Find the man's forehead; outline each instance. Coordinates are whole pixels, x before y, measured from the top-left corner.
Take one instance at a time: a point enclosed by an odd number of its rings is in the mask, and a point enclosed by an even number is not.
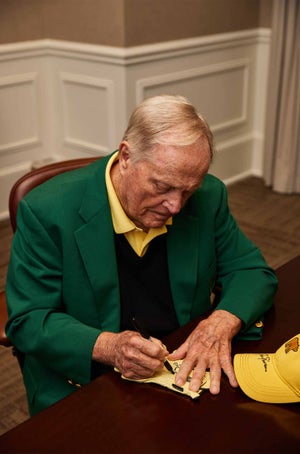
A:
[[[144,175],[148,180],[158,184],[164,185],[184,190],[188,190],[191,188],[196,188],[200,186],[207,170],[205,167],[205,171],[192,163],[188,165],[183,166],[179,163],[171,164],[170,162],[163,165],[159,162],[148,162],[144,168]]]
[[[152,150],[151,157],[147,165],[152,168],[161,171],[165,170],[174,173],[180,172],[190,174],[205,171],[207,171],[211,161],[211,156],[208,142],[202,144],[193,144],[189,146],[178,146],[162,144],[157,144]]]

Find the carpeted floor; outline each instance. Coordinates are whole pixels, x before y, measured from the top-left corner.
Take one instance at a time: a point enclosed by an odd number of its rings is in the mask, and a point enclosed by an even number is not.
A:
[[[18,366],[17,359],[13,357],[11,348],[0,347],[0,435],[19,424],[28,418],[29,416],[24,386],[21,373]]]
[[[276,268],[296,256],[300,254],[300,195],[283,195],[277,194],[266,188],[261,180],[257,178],[248,178],[229,187],[229,204],[234,215],[245,234],[259,246],[268,262],[272,267]],[[0,346],[0,435],[10,429],[24,421],[29,417],[27,409],[26,398],[20,370],[16,359],[12,355],[11,350]],[[4,288],[5,277],[11,237],[11,231],[8,222],[0,222],[0,291]]]
[[[266,188],[262,180],[258,178],[252,177],[241,181],[228,187],[229,204],[232,212],[244,233],[259,246],[264,256],[270,265],[275,269],[300,254],[300,195],[291,194],[285,195],[273,192],[270,188]]]

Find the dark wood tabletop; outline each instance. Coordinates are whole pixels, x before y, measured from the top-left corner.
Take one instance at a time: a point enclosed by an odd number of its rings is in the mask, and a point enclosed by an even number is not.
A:
[[[238,388],[231,388],[226,378],[222,376],[221,393],[215,396],[206,391],[196,401],[155,385],[134,383],[122,380],[119,374],[112,371],[100,377],[53,406],[43,411],[0,437],[0,452],[22,452],[39,453],[48,452],[65,453],[69,452],[96,453],[193,453],[198,452],[209,453],[300,452],[300,404],[267,404],[254,401],[249,398]],[[234,341],[233,346],[233,353],[254,352],[269,353],[274,352],[289,338],[300,332],[300,255],[277,270],[279,287],[274,306],[266,317],[263,339],[259,341]],[[179,345],[195,325],[191,323],[166,338],[166,346],[171,350]]]

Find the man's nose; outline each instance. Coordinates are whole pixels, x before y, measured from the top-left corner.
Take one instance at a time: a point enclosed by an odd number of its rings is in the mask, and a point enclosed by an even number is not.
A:
[[[162,205],[166,208],[167,208],[170,213],[170,214],[174,215],[178,213],[181,210],[182,206],[182,199],[181,194],[173,194],[173,195],[168,197],[167,199],[163,201]]]

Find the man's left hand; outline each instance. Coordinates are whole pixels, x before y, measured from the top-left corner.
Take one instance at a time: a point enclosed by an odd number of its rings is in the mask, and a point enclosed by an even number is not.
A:
[[[192,377],[189,388],[194,391],[198,392],[207,369],[210,369],[210,392],[213,394],[218,394],[220,390],[220,384],[222,369],[227,376],[232,387],[237,387],[238,385],[234,372],[231,355],[231,342],[233,337],[238,333],[242,326],[241,320],[234,315],[224,310],[216,310],[206,319],[201,321],[181,346],[174,352],[167,357],[172,360],[184,359],[179,371],[176,375],[175,382],[178,386],[183,386],[193,369]]]

